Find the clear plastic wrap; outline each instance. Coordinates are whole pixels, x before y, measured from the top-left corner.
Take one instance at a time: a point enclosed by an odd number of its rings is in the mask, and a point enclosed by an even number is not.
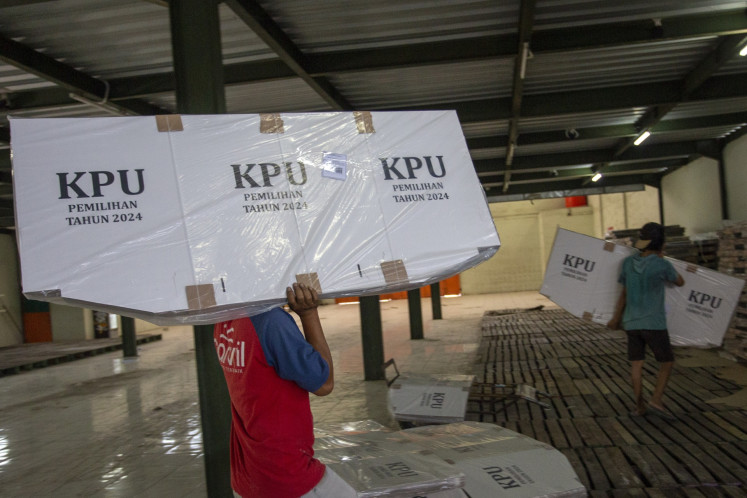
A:
[[[411,497],[415,495],[441,498],[467,496],[474,498],[492,498],[496,496],[527,497],[586,497],[586,490],[570,464],[562,453],[548,445],[497,425],[475,422],[461,422],[452,424],[419,427],[396,432],[376,432],[341,435],[348,442],[345,447],[319,449],[319,442],[315,443],[316,455],[321,461],[330,466],[357,491],[359,496],[392,496]]]
[[[476,422],[464,422],[447,425],[419,427],[402,431],[406,436],[416,441],[420,446],[449,463],[465,474],[464,495],[474,498],[490,498],[498,496],[520,497],[524,498],[539,497],[558,498],[587,496],[587,492],[567,459],[561,452],[549,445],[496,425]]]
[[[623,260],[637,251],[633,248],[598,239],[559,228],[557,233],[540,292],[572,314],[604,325],[612,318],[622,287],[618,282]],[[665,303],[667,318],[667,326],[671,342],[674,346],[711,347],[720,346],[738,305],[745,280],[693,264],[667,257],[686,282],[681,288],[669,284],[665,291]]]
[[[323,298],[376,294],[422,287],[459,273],[491,257],[501,245],[454,111],[417,112],[339,112],[295,114],[11,119],[11,140],[17,228],[23,291],[30,298],[83,306],[144,319],[157,324],[206,324],[264,311],[285,302],[285,288],[297,280],[316,287]]]

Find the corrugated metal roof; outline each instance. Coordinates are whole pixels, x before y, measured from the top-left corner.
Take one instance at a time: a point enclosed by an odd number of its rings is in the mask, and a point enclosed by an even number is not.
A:
[[[139,74],[145,71],[169,71],[172,65],[170,29],[168,10],[158,5],[130,0],[108,0],[104,2],[93,0],[66,0],[62,1],[35,3],[2,10],[3,23],[0,27],[4,35],[13,38],[38,51],[49,54],[58,60],[69,63],[77,69],[95,77],[108,77],[112,75]]]
[[[671,111],[666,115],[664,120],[698,117],[713,115],[728,114],[736,112],[743,112],[747,111],[747,96],[745,97],[702,101],[684,102],[680,103]]]
[[[526,133],[557,130],[565,130],[609,126],[633,123],[645,113],[646,108],[633,108],[610,111],[605,111],[574,114],[562,114],[537,117],[522,118],[520,124],[520,133]]]
[[[619,22],[708,13],[744,9],[744,1],[698,0],[627,0],[623,1],[601,0],[538,0],[534,22],[536,29],[542,29],[590,25],[602,22]]]
[[[685,77],[691,68],[707,55],[717,41],[716,36],[683,41],[666,41],[628,46],[611,47],[555,53],[539,54],[528,60],[524,88],[525,94],[542,93],[607,87],[676,80]]]
[[[654,106],[680,102],[663,116],[665,121],[680,119],[677,132],[655,133],[648,144],[734,137],[747,107],[747,57],[732,57],[708,76],[706,91],[678,98],[676,90],[688,74],[714,59],[711,51],[730,34],[747,37],[746,2],[727,0],[536,0],[533,33],[559,43],[539,47],[528,61],[521,94],[514,94],[514,69],[518,44],[520,0],[371,0],[367,2],[283,0],[260,0],[258,4],[295,46],[303,56],[293,62],[285,52],[274,53],[263,40],[267,33],[255,33],[227,3],[218,3],[224,64],[230,66],[232,78],[226,89],[227,111],[233,113],[318,111],[336,108],[379,109],[457,108],[466,138],[495,138],[494,145],[507,143],[511,122],[519,123],[516,155],[527,156],[614,149],[644,117],[652,115]],[[130,88],[120,84],[115,99],[140,99],[130,105],[142,112],[174,112],[176,99],[171,78],[149,79],[173,71],[169,10],[164,0],[62,0],[23,3],[13,7],[0,7],[0,34],[81,72],[83,77],[111,80],[129,76],[141,76]],[[95,106],[77,104],[68,98],[73,91],[18,67],[0,50],[0,115],[37,116],[92,116],[109,114]],[[471,140],[473,158],[505,161],[506,147],[485,147],[486,140]],[[461,52],[442,54],[430,43],[454,41]],[[361,61],[369,66],[341,69],[336,62]],[[664,38],[657,38],[652,27],[661,18]],[[569,140],[564,133],[574,129],[582,131],[579,140]],[[677,36],[672,38],[665,28],[679,21]],[[518,120],[513,120],[512,104],[521,102]],[[321,83],[314,89],[304,68]],[[604,38],[607,29],[615,32],[615,41]],[[387,60],[395,52],[405,55],[402,60]],[[317,57],[333,51],[339,59]],[[681,15],[698,15],[691,23]],[[0,122],[0,140],[7,136]],[[378,51],[392,46],[400,51]],[[161,110],[142,105],[157,104]],[[322,97],[323,88],[333,89]],[[628,22],[642,21],[631,28]],[[562,48],[564,40],[573,46]]]
[[[225,91],[226,107],[234,114],[248,113],[281,112],[311,112],[333,110],[318,94],[313,91],[299,78],[272,82],[227,86]],[[172,94],[152,98],[154,103],[166,108],[176,108],[176,97]]]
[[[740,126],[719,126],[715,127],[700,128],[693,130],[683,130],[668,132],[660,132],[652,134],[644,143],[647,145],[654,144],[677,142],[691,141],[715,139],[726,137],[731,133],[740,128]]]
[[[419,1],[379,0],[372,2],[353,2],[346,0],[327,0],[320,2],[285,0],[266,0],[259,2],[275,19],[292,40],[308,53],[355,48],[377,47],[438,40],[446,40],[510,32],[514,30],[518,19],[519,1],[463,0],[439,0]]]
[[[509,126],[508,120],[492,121],[484,121],[472,123],[462,123],[462,130],[466,138],[484,137],[493,136],[504,135],[508,132]]]
[[[534,144],[522,145],[519,138],[519,145],[516,149],[515,156],[521,156],[538,155],[555,153],[572,152],[582,150],[594,150],[612,148],[618,143],[619,138],[613,137],[582,140],[584,139],[569,140],[562,142],[557,142],[541,144]]]
[[[375,72],[365,72],[347,73],[329,78],[334,86],[362,109],[372,109],[410,105],[425,105],[442,102],[455,102],[473,99],[507,97],[511,92],[510,77],[514,66],[498,61],[460,63],[384,70]]]

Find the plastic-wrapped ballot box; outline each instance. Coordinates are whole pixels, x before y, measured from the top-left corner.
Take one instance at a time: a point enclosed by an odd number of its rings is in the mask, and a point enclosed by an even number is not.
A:
[[[490,498],[497,497],[532,498],[536,497],[559,498],[587,497],[587,491],[568,460],[561,452],[551,446],[523,435],[495,425],[475,422],[465,422],[456,424],[413,428],[403,431],[404,435],[465,474],[464,495],[473,498]]]
[[[393,417],[399,422],[405,422],[419,424],[443,424],[464,421],[471,386],[475,380],[473,375],[441,375],[435,374],[409,377],[405,376],[397,377],[390,385],[388,391],[388,405]]]
[[[667,288],[665,302],[667,313],[667,324],[671,342],[675,345],[701,347],[719,347],[738,307],[745,281],[723,273],[674,259],[668,258],[685,281],[685,285],[681,287],[672,286]]]
[[[540,292],[557,304],[574,315],[604,325],[612,318],[622,287],[618,282],[623,260],[638,251],[633,248],[562,229],[558,229]],[[671,258],[667,258],[686,282],[681,288],[668,283],[665,292],[665,304],[667,316],[667,326],[672,344],[677,346],[716,347],[720,346],[738,304],[745,281],[716,271]]]
[[[338,475],[355,489],[359,498],[380,496],[410,498],[414,496],[424,496],[436,498],[462,497],[460,489],[464,486],[464,476],[462,472],[429,452],[417,443],[405,437],[402,431],[390,432],[375,430],[371,432],[362,432],[352,433],[347,431],[336,434],[328,434],[324,440],[315,442],[315,455],[320,461],[334,470]]]
[[[28,298],[94,308],[166,325],[211,323],[257,313],[284,303],[286,287],[296,281],[315,286],[323,298],[377,294],[426,286],[479,264],[497,252],[500,242],[455,111],[341,112],[240,115],[183,115],[140,117],[11,119],[11,142],[17,228],[23,291]]]
[[[492,424],[473,422],[462,422],[450,424],[425,426],[394,432],[381,431],[328,434],[335,442],[330,445],[330,439],[315,443],[315,455],[324,463],[330,466],[357,491],[358,496],[390,496],[410,498],[415,495],[431,498],[492,498],[496,496],[527,498],[540,496],[554,498],[586,497],[586,490],[565,456],[555,448],[508,429]]]

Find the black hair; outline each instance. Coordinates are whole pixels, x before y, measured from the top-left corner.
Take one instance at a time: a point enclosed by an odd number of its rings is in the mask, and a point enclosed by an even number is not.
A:
[[[661,251],[664,245],[665,239],[664,227],[658,223],[650,222],[644,225],[640,230],[639,234],[639,238],[645,240],[650,240],[651,242],[646,246],[645,250],[656,251]]]

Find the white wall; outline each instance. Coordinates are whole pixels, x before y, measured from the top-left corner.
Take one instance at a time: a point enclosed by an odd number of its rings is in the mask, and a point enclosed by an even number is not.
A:
[[[725,173],[727,200],[727,206],[729,218],[734,221],[740,221],[747,220],[747,134],[727,145],[724,150]]]
[[[17,266],[17,250],[14,237],[6,234],[0,234],[0,347],[23,343],[22,320],[19,277]]]
[[[486,262],[461,274],[461,286],[463,294],[473,294],[530,290],[538,290],[541,286],[545,268],[558,226],[586,234],[592,234],[594,228],[592,207],[565,208],[565,200],[561,198],[507,203],[495,203],[490,205],[491,213],[501,241],[501,246],[496,255]]]
[[[589,196],[589,204],[594,210],[594,234],[589,234],[602,239],[609,229],[622,230],[638,228],[651,221],[660,222],[659,197],[659,189],[645,185],[645,190],[622,193]]]
[[[685,235],[689,236],[716,231],[722,227],[721,199],[718,168],[718,162],[709,158],[700,158],[664,177],[662,183],[663,212],[665,225],[679,225],[685,228]]]

